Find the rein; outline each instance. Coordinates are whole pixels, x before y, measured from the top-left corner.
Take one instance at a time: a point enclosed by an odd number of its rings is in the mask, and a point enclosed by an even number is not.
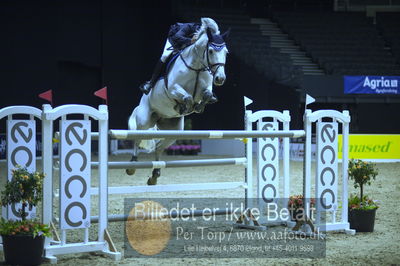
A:
[[[226,45],[214,45],[213,43],[209,42],[208,41],[207,48],[204,50],[203,57],[204,58],[206,54],[207,66],[205,66],[202,62],[203,66],[204,67],[197,69],[196,69],[192,67],[187,63],[182,55],[182,53],[180,53],[180,57],[186,67],[191,70],[195,72],[196,72],[196,79],[194,87],[193,98],[194,99],[197,92],[197,88],[199,77],[200,72],[208,71],[212,76],[214,76],[220,66],[225,66],[225,64],[224,63],[220,63],[210,64],[209,57],[209,55],[207,51],[210,46],[215,50],[220,51],[218,50],[222,50],[225,46]],[[197,55],[197,51],[196,48],[194,48],[196,52]],[[217,67],[214,71],[213,70],[214,67]]]

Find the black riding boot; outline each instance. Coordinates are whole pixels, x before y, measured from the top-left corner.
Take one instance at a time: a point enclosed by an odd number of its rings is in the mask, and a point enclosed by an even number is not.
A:
[[[147,95],[154,86],[159,78],[164,67],[165,63],[160,60],[159,60],[156,65],[150,81],[147,81],[141,85],[140,84],[140,89],[143,93]]]

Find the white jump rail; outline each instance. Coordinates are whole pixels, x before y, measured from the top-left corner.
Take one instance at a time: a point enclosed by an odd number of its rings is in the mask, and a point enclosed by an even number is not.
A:
[[[109,161],[108,164],[108,169],[125,169],[129,168],[142,169],[167,168],[193,167],[213,166],[234,165],[246,165],[247,161],[248,160],[244,157],[240,158],[232,158],[210,159],[189,160],[153,161],[145,161],[141,162],[137,161],[124,162],[116,161],[117,162]],[[91,164],[92,168],[98,168],[99,164],[98,162],[92,162]]]
[[[286,137],[293,138],[300,137],[305,135],[305,130],[291,130],[275,132],[260,131],[242,130],[227,130],[223,131],[215,130],[210,131],[204,130],[189,130],[185,131],[171,130],[159,130],[155,131],[141,130],[110,130],[110,137],[114,139],[122,140],[131,139],[228,139],[251,138],[259,138],[282,137]]]
[[[212,190],[216,190],[227,189],[227,190],[239,188],[247,188],[247,184],[244,182],[214,182],[212,183],[201,183],[179,184],[169,184],[153,186],[144,185],[142,186],[126,186],[108,187],[109,194],[115,194],[119,195],[124,194],[147,193],[156,192],[178,192],[193,191]],[[98,188],[91,188],[91,195],[98,195]]]
[[[295,138],[305,136],[305,130],[282,130],[278,132],[272,132],[245,130],[187,130],[183,131],[175,130],[159,130],[155,131],[141,130],[123,130],[116,129],[108,131],[111,139],[119,140],[148,139],[232,139],[270,137],[284,137]],[[98,132],[91,132],[91,137],[94,141],[98,139]],[[59,139],[59,132],[55,132],[54,138]]]

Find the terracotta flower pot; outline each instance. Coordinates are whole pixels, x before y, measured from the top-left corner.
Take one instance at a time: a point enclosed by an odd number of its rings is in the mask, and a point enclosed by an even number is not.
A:
[[[44,245],[45,236],[36,236],[34,239],[32,235],[2,235],[4,256],[6,264],[17,265],[40,265],[42,262],[42,258]]]

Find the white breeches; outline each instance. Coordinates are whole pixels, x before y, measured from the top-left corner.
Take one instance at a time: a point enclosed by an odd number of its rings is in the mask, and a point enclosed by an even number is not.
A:
[[[160,59],[164,64],[165,62],[169,56],[173,51],[173,48],[171,44],[168,39],[167,39],[164,47],[162,55]]]

